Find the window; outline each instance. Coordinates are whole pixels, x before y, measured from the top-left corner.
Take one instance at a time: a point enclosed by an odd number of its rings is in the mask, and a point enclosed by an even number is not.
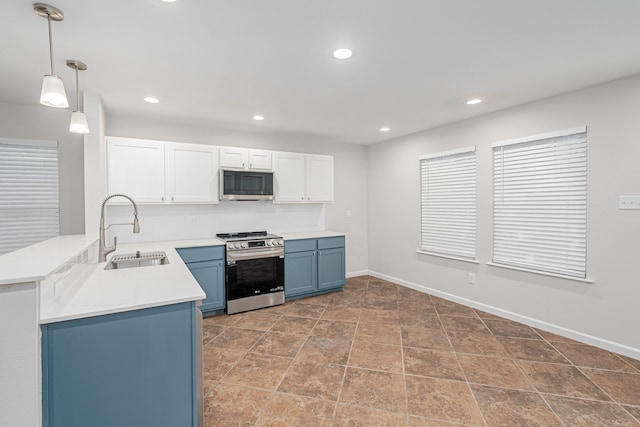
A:
[[[476,248],[476,156],[475,147],[439,153],[420,157],[421,173],[421,252],[437,255],[475,260]]]
[[[586,205],[587,149],[586,126],[514,140],[493,143],[494,193],[494,221],[493,262],[497,264],[586,279]]]
[[[0,255],[4,254],[59,235],[58,161],[57,142],[0,138]]]

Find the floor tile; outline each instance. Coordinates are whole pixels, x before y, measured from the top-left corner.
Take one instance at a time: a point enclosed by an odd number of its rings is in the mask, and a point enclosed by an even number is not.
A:
[[[208,316],[203,318],[203,325],[230,326],[236,320],[231,316],[224,314],[218,315]]]
[[[396,290],[397,300],[413,300],[420,301],[431,302],[431,298],[428,294],[406,287],[401,285],[397,285]]]
[[[322,320],[334,320],[343,321],[358,322],[360,315],[361,309],[360,307],[344,306],[328,306],[325,310],[322,316]]]
[[[339,403],[363,406],[370,408],[394,412],[406,412],[406,407],[405,390],[403,376],[399,374],[366,370],[357,368],[348,367],[346,372]]]
[[[478,333],[458,332],[454,331],[447,333],[452,345],[457,353],[463,353],[480,355],[499,356],[508,356],[507,352],[500,342],[492,335],[488,333]]]
[[[346,279],[345,289],[360,289],[358,288],[366,289],[368,285],[368,282],[370,277],[366,275],[362,275],[364,276],[351,277]]]
[[[211,324],[203,323],[203,343],[204,345],[208,344],[211,340],[227,329],[227,326]]]
[[[288,333],[304,335],[308,335],[315,325],[318,319],[289,316],[284,315],[272,326],[271,331]]]
[[[497,337],[498,340],[513,357],[517,359],[553,363],[563,363],[568,364],[569,362],[561,353],[556,350],[547,342],[541,340],[537,340],[502,337]]]
[[[324,311],[325,307],[321,305],[309,304],[285,304],[285,308],[284,311],[285,315],[292,316],[311,318],[320,318]]]
[[[399,324],[399,316],[397,310],[385,310],[366,308],[362,308],[360,314],[360,320],[364,322],[374,322],[392,324]]]
[[[458,363],[455,353],[452,351],[443,351],[419,348],[404,347],[403,352],[404,356],[405,374],[412,375],[423,376],[464,381],[465,377]]]
[[[477,316],[484,320],[505,320],[505,318],[477,309],[474,309],[475,312]]]
[[[245,352],[237,352],[237,351],[221,349],[214,347],[205,346],[203,349],[203,372],[204,394],[206,396],[211,392],[213,387],[235,366],[240,359],[244,356]]]
[[[255,389],[229,384],[220,383],[204,401],[204,409],[205,427],[228,426],[252,426],[258,419],[259,415],[271,397],[273,393],[268,391]]]
[[[434,315],[438,315],[432,303],[428,300],[422,299],[416,299],[414,300],[398,300],[398,309],[401,311],[410,311],[418,313],[422,313]]]
[[[362,307],[367,309],[390,310],[398,310],[398,303],[396,299],[385,299],[378,297],[374,297],[368,296],[368,292],[363,301]]]
[[[491,332],[495,335],[517,338],[539,339],[543,339],[534,329],[526,325],[511,321],[500,320],[484,319],[484,322]]]
[[[476,426],[484,425],[481,415],[467,384],[462,382],[440,379],[421,377],[406,376],[408,410],[410,414],[425,418]]]
[[[639,371],[640,371],[640,360],[634,359],[626,356],[620,355],[618,355],[619,357]]]
[[[391,324],[366,323],[361,322],[358,323],[355,337],[356,341],[360,340],[374,343],[396,345],[401,345],[401,333],[399,325]]]
[[[346,367],[338,365],[326,365],[315,363],[296,362],[295,361],[290,367],[279,387],[277,391],[327,400],[336,401],[338,398],[344,374]]]
[[[538,427],[562,427],[562,423],[546,404],[538,393],[518,390],[505,389],[482,386],[472,385],[472,389],[484,418],[489,426],[515,426]]]
[[[610,370],[633,372],[637,372],[637,370],[613,353],[588,345],[580,344],[558,343],[554,343],[554,347],[562,353],[576,366]]]
[[[251,350],[252,353],[259,353],[287,357],[292,358],[296,356],[299,350],[306,340],[306,336],[301,335],[267,331]]]
[[[260,417],[256,426],[264,427],[299,426],[330,427],[336,403],[323,400],[288,394],[276,393],[270,401]]]
[[[537,390],[544,393],[598,400],[610,400],[605,393],[575,367],[570,365],[544,363],[536,362],[518,361],[519,365]]]
[[[407,416],[403,414],[394,413],[349,405],[339,404],[336,412],[336,416],[333,425],[335,427],[407,427]]]
[[[357,324],[353,322],[349,322],[320,319],[311,332],[311,336],[321,336],[329,338],[341,338],[351,340],[354,338]]]
[[[468,354],[457,354],[458,360],[469,382],[474,383],[491,386],[527,390],[534,390],[531,384],[521,371],[519,367],[509,358],[483,356]]]
[[[536,328],[534,328],[535,331],[546,340],[552,343],[560,342],[569,343],[578,343],[578,342],[572,339],[561,336],[553,333]]]
[[[292,359],[262,354],[248,353],[222,378],[221,382],[266,389],[275,389],[279,384],[292,361]]]
[[[297,356],[299,360],[309,362],[324,364],[333,364],[346,365],[352,342],[353,341],[339,338],[328,338],[324,337],[310,336],[305,343]]]
[[[489,332],[482,320],[476,317],[462,317],[456,316],[440,315],[440,320],[444,328],[447,332],[451,331],[455,331],[483,333],[487,333]]]
[[[348,366],[391,372],[402,373],[403,366],[402,349],[400,346],[386,345],[363,341],[355,341],[352,347],[350,356],[348,362]]]
[[[365,298],[377,299],[397,301],[396,292],[396,286],[388,286],[386,287],[369,287],[366,292]]]
[[[264,313],[258,310],[234,315],[236,321],[231,326],[235,328],[249,329],[254,330],[264,331],[268,330],[280,319],[281,315]]]
[[[432,296],[431,300],[432,300],[438,314],[445,315],[458,316],[478,318],[477,314],[475,313],[474,309],[462,305],[457,303]]]
[[[640,406],[636,406],[622,405],[627,412],[631,414],[634,418],[640,422]]]
[[[625,426],[640,425],[637,421],[632,418],[622,407],[617,404],[610,402],[603,402],[548,395],[544,395],[545,399],[559,418],[568,426],[601,427]]]
[[[327,308],[338,306],[344,306],[357,308],[361,308],[364,304],[364,299],[365,291],[344,291],[339,293],[332,295],[331,301]]]
[[[640,374],[619,372],[592,369],[588,368],[582,368],[582,372],[616,401],[623,404],[636,406],[640,406]]]
[[[444,331],[440,329],[435,329],[418,326],[401,326],[402,344],[405,346],[443,350],[449,350],[452,348],[448,338]]]
[[[420,326],[430,328],[439,329],[443,328],[442,324],[438,315],[427,310],[423,311],[413,310],[399,310],[399,323],[404,326]]]
[[[447,422],[446,421],[429,419],[421,417],[411,415],[409,418],[409,425],[412,427],[464,427],[465,425],[463,424]]]
[[[235,350],[249,350],[264,334],[264,332],[230,327],[215,338],[211,340],[209,344],[219,348],[225,348]]]

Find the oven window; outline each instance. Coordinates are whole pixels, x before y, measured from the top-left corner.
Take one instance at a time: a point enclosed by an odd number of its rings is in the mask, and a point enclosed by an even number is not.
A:
[[[227,295],[230,300],[248,297],[268,293],[275,287],[284,285],[284,259],[279,257],[272,257],[250,260],[236,261],[236,264],[227,266]]]

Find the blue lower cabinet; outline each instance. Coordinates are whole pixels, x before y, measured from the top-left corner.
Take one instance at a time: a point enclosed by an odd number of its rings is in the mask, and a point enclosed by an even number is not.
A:
[[[48,427],[109,427],[142,426],[165,427],[186,426],[193,427],[197,426],[196,308],[192,302],[42,325],[43,405],[43,426]]]
[[[214,247],[203,247],[185,248],[177,249],[177,251],[196,280],[207,296],[202,302],[200,309],[204,314],[222,311],[225,307],[226,302],[225,289],[224,246],[216,246]]]
[[[345,284],[345,245],[344,236],[339,237],[285,241],[285,298],[290,299],[309,296],[342,289]]]

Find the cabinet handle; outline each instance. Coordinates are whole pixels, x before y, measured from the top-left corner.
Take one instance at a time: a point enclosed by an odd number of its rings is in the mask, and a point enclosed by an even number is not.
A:
[[[322,254],[321,251],[318,251],[318,255],[321,255]]]
[[[252,163],[250,163],[249,166],[250,170],[252,167]]]
[[[307,197],[307,200],[310,200],[310,197]]]
[[[312,256],[315,256],[315,252],[314,253],[313,251]]]
[[[242,167],[244,168],[245,164],[246,163],[242,163]]]
[[[171,200],[174,201],[174,197],[172,195]]]
[[[164,197],[161,197],[161,201],[164,201]]]
[[[301,200],[304,200],[304,197],[302,197]]]

